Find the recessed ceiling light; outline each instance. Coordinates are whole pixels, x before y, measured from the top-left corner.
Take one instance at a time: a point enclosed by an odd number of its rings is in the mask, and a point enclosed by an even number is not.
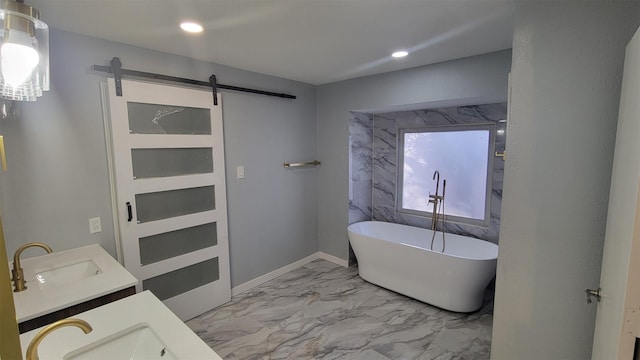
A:
[[[397,51],[393,53],[392,54],[391,56],[395,58],[400,58],[405,57],[409,54],[408,53],[407,51]]]
[[[180,25],[181,29],[187,32],[192,33],[200,33],[203,31],[203,27],[199,23],[193,22],[182,22]]]

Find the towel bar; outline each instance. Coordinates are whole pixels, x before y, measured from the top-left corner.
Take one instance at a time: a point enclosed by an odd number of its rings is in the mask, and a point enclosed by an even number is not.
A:
[[[286,168],[296,167],[313,166],[317,166],[321,165],[321,162],[316,160],[310,162],[290,163],[286,162],[282,165]]]

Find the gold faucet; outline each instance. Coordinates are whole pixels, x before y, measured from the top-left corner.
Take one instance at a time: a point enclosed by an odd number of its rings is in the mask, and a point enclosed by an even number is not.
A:
[[[38,360],[38,346],[45,336],[54,331],[62,327],[69,326],[75,326],[80,328],[86,335],[94,329],[85,321],[80,319],[74,318],[68,318],[66,319],[60,320],[49,325],[44,328],[36,334],[29,344],[26,353],[26,360]]]
[[[54,251],[49,246],[43,243],[34,242],[32,243],[28,243],[23,245],[17,249],[14,255],[14,259],[12,273],[12,280],[14,283],[14,292],[24,291],[27,287],[25,282],[23,270],[20,263],[20,256],[22,252],[26,249],[30,247],[38,247],[42,248],[48,252],[46,253],[51,253]]]

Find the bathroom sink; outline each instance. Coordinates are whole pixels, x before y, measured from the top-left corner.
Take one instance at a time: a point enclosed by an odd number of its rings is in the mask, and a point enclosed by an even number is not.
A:
[[[102,271],[93,260],[85,260],[76,263],[70,264],[47,270],[36,272],[36,278],[41,287],[54,286],[58,286],[71,283],[100,274]]]
[[[129,360],[150,359],[172,360],[176,357],[168,350],[166,346],[158,337],[148,324],[144,323],[140,323],[105,338],[68,353],[62,358],[65,360],[84,360],[107,359],[131,359]]]
[[[138,280],[134,277],[110,254],[98,244],[93,244],[77,248],[59,251],[44,255],[22,259],[22,266],[27,287],[25,291],[13,292],[16,314],[19,323],[25,322],[72,307],[76,305],[127,289],[137,284]]]
[[[73,316],[77,319],[85,321],[94,329],[86,334],[80,329],[68,327],[61,328],[48,334],[38,346],[38,352],[40,360],[88,360],[147,359],[167,360],[180,359],[195,359],[224,360],[153,294],[147,290]],[[24,359],[27,351],[28,346],[42,329],[35,329],[19,335]],[[108,276],[108,269],[102,268],[105,272],[94,279]],[[94,282],[90,277],[84,286],[90,286]],[[97,260],[95,264],[102,265]]]

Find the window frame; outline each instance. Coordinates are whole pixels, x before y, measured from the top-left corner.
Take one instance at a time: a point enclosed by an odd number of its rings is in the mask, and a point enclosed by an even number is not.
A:
[[[480,123],[476,124],[462,124],[438,126],[431,126],[415,128],[397,128],[397,178],[395,209],[396,213],[411,215],[431,219],[433,212],[408,209],[402,207],[404,176],[404,146],[405,134],[410,133],[415,133],[456,132],[464,131],[485,130],[489,131],[488,147],[487,152],[487,162],[484,219],[476,219],[450,215],[444,215],[444,221],[448,223],[456,223],[488,228],[491,220],[491,215],[492,183],[494,168],[494,157],[496,133],[496,123]]]

